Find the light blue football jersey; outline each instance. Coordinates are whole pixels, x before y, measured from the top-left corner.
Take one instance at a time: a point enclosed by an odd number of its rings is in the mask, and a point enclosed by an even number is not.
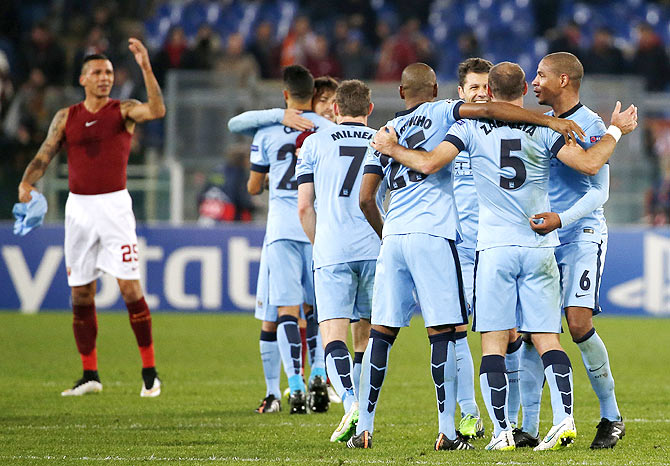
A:
[[[548,182],[551,156],[561,149],[563,139],[561,135],[547,128],[524,124],[519,124],[488,120],[461,120],[450,129],[445,140],[455,145],[458,149],[469,153],[479,202],[479,225],[477,239],[477,250],[501,246],[553,247],[559,244],[557,231],[544,235],[536,234],[529,225],[529,217],[537,213],[549,211]]]
[[[366,260],[376,260],[379,254],[380,244],[379,238],[366,219],[359,205],[359,196],[363,171],[363,162],[370,142],[376,131],[358,123],[344,123],[326,129],[307,137],[300,151],[296,171],[298,183],[314,182],[317,216],[313,258],[315,268],[342,263]]]
[[[279,124],[258,129],[255,135],[251,147],[251,170],[263,173],[269,173],[269,205],[266,232],[266,240],[267,244],[283,239],[306,242],[310,242],[302,229],[297,210],[297,182],[295,174],[296,160],[296,138],[301,132]],[[317,131],[333,126],[332,122],[312,112],[304,111],[302,116],[311,120],[315,125]]]
[[[555,157],[551,161],[549,193],[552,212],[564,212],[574,205],[591,187],[594,181],[594,177],[583,174],[569,167]],[[559,238],[562,244],[577,241],[584,241],[601,242],[602,234],[607,232],[603,207],[599,206],[593,212],[569,225],[558,230]],[[598,142],[606,132],[606,127],[599,115],[580,103],[558,117],[574,120],[587,134],[584,142],[578,140],[579,144],[586,150]],[[594,176],[608,176],[608,173],[600,174]],[[554,116],[554,111],[549,111],[548,115]],[[608,167],[603,167],[601,171],[608,170]]]
[[[390,198],[383,230],[383,236],[399,234],[424,233],[460,242],[460,230],[454,197],[452,176],[450,163],[434,174],[425,175],[410,169],[393,160],[387,156],[370,149],[366,158],[365,172],[377,173],[387,179],[390,192]],[[427,102],[399,113],[387,125],[393,126],[398,134],[400,144],[412,149],[432,150],[441,143],[449,127],[460,118],[459,109],[463,101],[442,100],[435,102]]]
[[[478,227],[479,211],[478,202],[474,179],[470,162],[469,154],[463,151],[459,153],[453,162],[453,187],[460,225],[463,242],[459,244],[459,247],[474,249],[476,245]]]

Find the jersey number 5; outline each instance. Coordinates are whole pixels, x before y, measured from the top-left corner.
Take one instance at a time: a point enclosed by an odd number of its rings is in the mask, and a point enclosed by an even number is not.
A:
[[[523,160],[519,157],[510,155],[512,151],[521,151],[521,143],[520,139],[502,139],[501,142],[500,168],[504,168],[508,167],[513,169],[515,173],[514,177],[508,178],[501,175],[499,184],[502,188],[510,190],[516,189],[522,186],[526,179],[527,173]]]

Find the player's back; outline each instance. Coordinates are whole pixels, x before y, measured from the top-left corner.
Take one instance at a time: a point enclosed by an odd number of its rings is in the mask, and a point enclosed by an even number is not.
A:
[[[365,154],[375,131],[360,123],[346,122],[321,131],[308,137],[302,147],[298,163],[297,173],[300,180],[312,178],[316,197],[317,222],[313,255],[315,267],[362,260],[375,260],[379,253],[379,238],[367,221],[359,206],[359,198]]]
[[[447,165],[435,174],[425,175],[410,169],[384,155],[369,151],[366,163],[366,171],[375,171],[375,165],[378,173],[387,178],[390,191],[390,199],[384,225],[383,235],[415,233],[425,233],[454,240],[460,237],[457,213],[454,200],[451,166]],[[397,114],[387,125],[393,126],[398,134],[398,142],[405,147],[429,151],[441,143],[449,127],[460,118],[459,109],[462,101],[441,100],[436,102],[427,102]]]
[[[297,182],[295,174],[296,160],[296,139],[301,132],[279,124],[262,128],[257,131],[251,146],[251,158],[252,170],[269,173],[269,204],[266,235],[267,244],[280,239],[285,239],[308,242],[299,220],[297,210]],[[334,124],[313,112],[305,112],[301,115],[315,123],[315,132]]]
[[[551,161],[549,192],[552,211],[557,212],[564,212],[574,205],[592,186],[594,182],[594,177],[583,174],[569,167],[556,158]],[[603,208],[600,206],[594,211],[571,224],[558,230],[559,237],[562,243],[582,240],[600,242],[602,234],[606,232],[606,226]],[[583,148],[587,149],[598,142],[605,133],[606,127],[599,115],[580,103],[571,109],[558,117],[570,119],[580,125],[586,134],[585,141],[577,141]],[[609,172],[609,165],[605,165],[600,172]],[[602,173],[602,176],[609,177],[608,173]],[[554,115],[552,110],[549,115]]]
[[[458,247],[471,248],[475,249],[478,226],[479,211],[478,202],[472,169],[469,155],[464,151],[459,153],[453,162],[453,188],[459,219],[463,242]]]
[[[523,124],[513,124],[488,120],[462,120],[452,127],[446,139],[460,149],[469,152],[479,203],[479,227],[477,239],[477,250],[506,245],[545,247],[558,245],[558,238],[555,231],[546,235],[538,235],[530,228],[529,219],[532,215],[549,210],[548,184],[550,160],[553,148],[558,149],[560,135],[546,128]]]

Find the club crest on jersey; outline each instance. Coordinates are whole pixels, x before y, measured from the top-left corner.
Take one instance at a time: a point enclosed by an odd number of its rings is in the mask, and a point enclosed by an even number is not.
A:
[[[602,137],[603,136],[591,136],[590,139],[590,143],[592,143],[593,144],[598,142]]]

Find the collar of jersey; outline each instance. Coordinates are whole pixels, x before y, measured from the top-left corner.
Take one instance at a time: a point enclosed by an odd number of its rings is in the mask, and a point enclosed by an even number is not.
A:
[[[366,126],[362,123],[358,122],[342,122],[341,125],[345,125],[360,126]]]
[[[427,102],[423,102],[409,109],[399,112],[398,111],[395,115],[396,118],[402,116],[409,114],[416,110],[417,108]]]
[[[576,105],[569,110],[558,116],[558,118],[566,118],[573,114],[583,106],[584,105],[580,102],[579,101]]]

